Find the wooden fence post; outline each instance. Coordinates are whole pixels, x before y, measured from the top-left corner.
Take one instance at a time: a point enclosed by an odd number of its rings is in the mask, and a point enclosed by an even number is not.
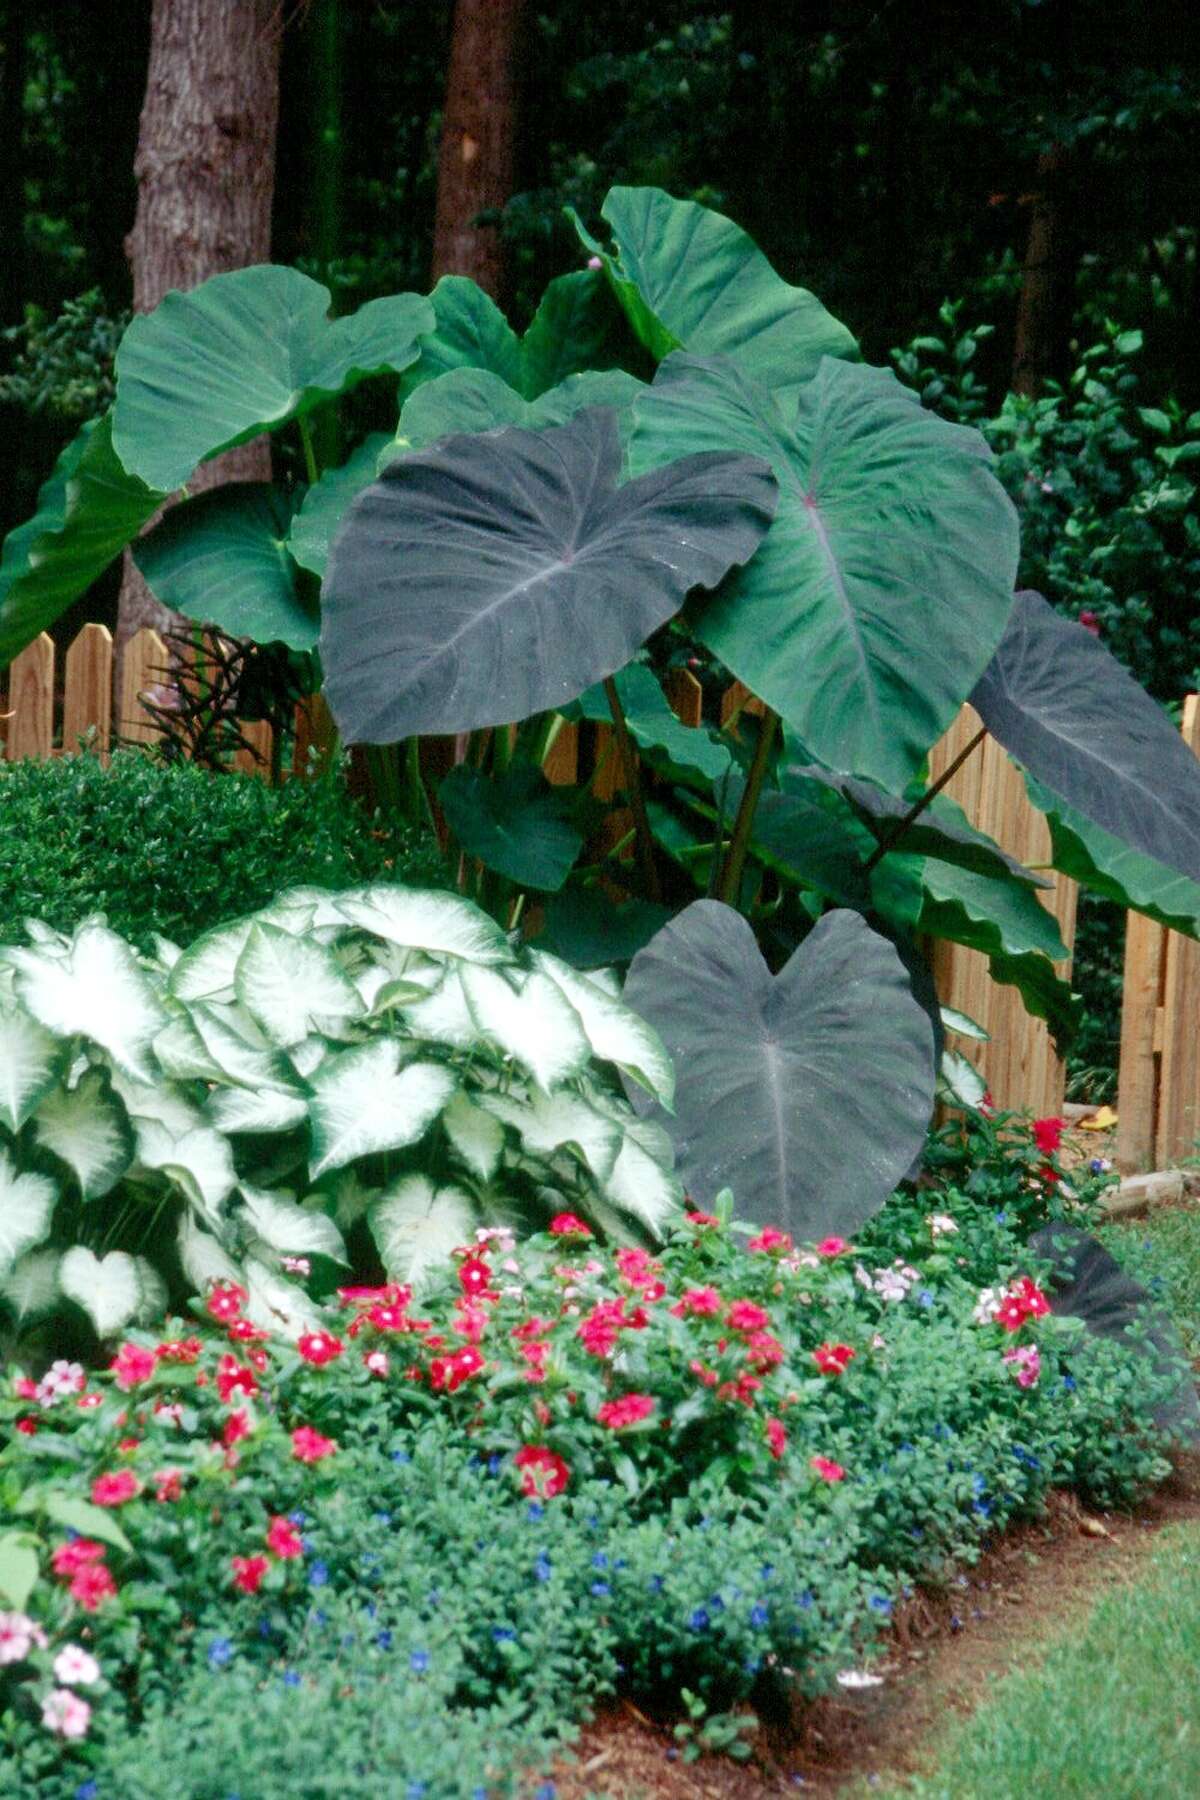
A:
[[[118,733],[124,740],[135,743],[150,743],[162,738],[162,730],[139,703],[139,694],[170,681],[168,648],[162,638],[151,628],[143,627],[126,644],[122,658],[121,688],[117,727]]]
[[[55,646],[49,635],[43,632],[14,659],[10,667],[7,708],[12,715],[7,724],[6,756],[11,762],[26,757],[47,761],[53,755]]]
[[[70,755],[78,751],[81,740],[94,731],[93,747],[105,756],[109,750],[112,704],[113,643],[108,629],[96,622],[84,626],[68,650],[65,661],[65,679],[63,709],[62,752]]]

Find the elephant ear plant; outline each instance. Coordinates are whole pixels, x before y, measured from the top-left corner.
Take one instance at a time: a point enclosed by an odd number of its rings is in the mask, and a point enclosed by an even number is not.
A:
[[[313,1300],[352,1265],[415,1283],[481,1225],[541,1226],[565,1207],[629,1242],[656,1234],[680,1200],[667,1133],[633,1113],[619,1090],[619,1074],[667,1109],[673,1104],[673,1069],[658,1037],[614,993],[610,982],[580,974],[548,953],[514,948],[490,918],[455,896],[385,885],[335,893],[294,889],[266,910],[210,932],[182,954],[162,940],[157,959],[143,959],[98,919],[83,924],[70,939],[33,924],[30,944],[0,949],[0,1304],[20,1330],[74,1302],[103,1338],[216,1279],[242,1283],[258,1321],[298,1332],[314,1315]]]
[[[733,221],[654,189],[615,188],[580,242],[591,266],[554,281],[524,335],[462,277],[329,321],[322,289],[285,269],[222,275],[135,321],[119,350],[113,412],[62,456],[31,522],[10,536],[0,563],[0,655],[10,654],[76,595],[201,459],[261,432],[295,432],[306,479],[185,499],[137,545],[137,559],[161,599],[234,635],[266,633],[316,656],[342,737],[365,746],[381,796],[413,818],[430,809],[458,852],[460,883],[500,927],[585,969],[630,963],[629,995],[678,1059],[679,1096],[636,1127],[673,1138],[682,1177],[702,1205],[727,1181],[755,1216],[800,1233],[850,1232],[879,1206],[918,1153],[940,1061],[960,1099],[973,1095],[965,1060],[942,1055],[943,1025],[922,958],[938,937],[977,949],[1065,1045],[1076,1014],[1056,921],[1041,900],[1048,876],[1008,857],[929,780],[929,752],[966,702],[1014,757],[1049,824],[1054,870],[1200,936],[1200,773],[1167,718],[1086,632],[1015,589],[1018,523],[979,434],[933,416],[887,372],[864,365],[851,333],[810,293],[784,280]],[[396,425],[357,444],[339,468],[318,467],[309,420],[363,379],[394,389]],[[668,671],[699,656],[757,696],[763,711],[687,726],[672,714]],[[579,781],[550,781],[565,724],[609,730]],[[621,812],[596,850],[598,772],[615,770]],[[249,1084],[281,1119],[299,1104],[290,1081]],[[204,1039],[212,996],[170,992]],[[448,1029],[462,1009],[441,990],[416,1004]],[[423,738],[456,736],[456,766],[422,752]],[[491,974],[459,981],[469,1011]],[[302,951],[277,945],[279,969],[299,968]],[[171,1079],[216,1079],[208,1063]],[[321,953],[343,953],[341,927]]]

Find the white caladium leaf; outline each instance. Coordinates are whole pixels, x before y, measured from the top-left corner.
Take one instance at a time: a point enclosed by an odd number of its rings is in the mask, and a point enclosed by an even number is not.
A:
[[[214,1222],[219,1218],[221,1206],[236,1185],[237,1178],[229,1144],[219,1132],[206,1125],[197,1126],[176,1139],[165,1127],[147,1120],[137,1124],[139,1161],[148,1168],[157,1170],[178,1185],[191,1203]]]
[[[19,1170],[5,1149],[0,1148],[0,1275],[7,1274],[24,1254],[41,1243],[48,1234],[52,1215],[58,1196],[58,1189],[54,1181],[43,1175]]]
[[[378,884],[338,896],[337,909],[346,920],[396,945],[486,964],[510,963],[514,958],[501,927],[471,902],[442,892],[411,889]]]
[[[519,990],[497,970],[467,965],[459,972],[467,1004],[478,1028],[506,1054],[525,1066],[543,1088],[547,1090],[584,1071],[591,1051],[579,1016],[559,986],[539,971],[525,976]]]
[[[28,917],[22,920],[23,927],[30,942],[52,952],[66,953],[69,949],[70,939],[67,935],[39,919]]]
[[[140,1296],[137,1319],[141,1324],[154,1324],[164,1316],[168,1305],[168,1291],[165,1281],[155,1266],[146,1257],[136,1256],[134,1260],[139,1284]]]
[[[503,1126],[495,1115],[474,1104],[461,1090],[454,1097],[442,1116],[442,1125],[453,1148],[470,1171],[482,1181],[490,1180],[499,1163],[505,1140]]]
[[[251,1233],[269,1250],[290,1255],[320,1255],[344,1264],[348,1261],[341,1233],[331,1217],[323,1212],[298,1205],[293,1197],[242,1185],[243,1219]]]
[[[281,1052],[272,1048],[262,1048],[250,1041],[234,1009],[202,1001],[193,1004],[190,1010],[193,1022],[205,1048],[228,1080],[255,1090],[265,1089],[294,1094],[296,1086],[290,1067]]]
[[[939,1007],[942,1024],[946,1031],[956,1033],[975,1041],[989,1041],[990,1034],[974,1020],[964,1013],[945,1004]]]
[[[172,968],[169,980],[170,991],[181,1000],[232,1000],[235,996],[235,975],[238,961],[254,923],[251,917],[217,927],[198,938],[180,957]]]
[[[634,1012],[592,978],[581,974],[551,954],[533,951],[532,962],[560,988],[580,1018],[594,1055],[613,1063],[655,1097],[668,1111],[673,1104],[675,1080],[673,1063],[657,1033]]]
[[[323,1037],[314,1036],[294,1047],[289,1053],[289,1058],[293,1067],[302,1080],[308,1080],[330,1053],[330,1046]]]
[[[301,1094],[286,1094],[271,1090],[256,1092],[240,1087],[218,1088],[211,1096],[206,1109],[207,1119],[220,1131],[227,1134],[248,1133],[277,1133],[287,1131],[304,1121],[308,1115],[308,1103]]]
[[[939,1070],[939,1097],[953,1105],[973,1109],[978,1108],[987,1093],[987,1084],[980,1072],[959,1052],[946,1047],[942,1054]]]
[[[173,1079],[219,1081],[224,1078],[224,1071],[208,1051],[203,1040],[188,1014],[180,1011],[154,1039],[154,1055],[164,1074]]]
[[[60,1251],[43,1247],[23,1255],[0,1281],[0,1294],[20,1325],[54,1310],[61,1293],[58,1277]]]
[[[470,1196],[454,1186],[436,1186],[424,1175],[408,1175],[383,1192],[370,1207],[368,1217],[375,1243],[389,1279],[406,1282],[419,1289],[445,1268],[453,1250],[471,1241],[478,1217]]]
[[[365,1007],[359,994],[326,947],[308,939],[293,937],[273,925],[255,923],[236,966],[235,985],[237,996],[275,1044],[286,1049],[298,1044],[329,1021],[342,1022],[362,1016]]]
[[[518,1130],[525,1148],[537,1155],[550,1158],[559,1150],[572,1151],[602,1183],[611,1175],[621,1146],[622,1133],[618,1124],[600,1113],[585,1100],[569,1092],[548,1096],[536,1093],[519,1103],[506,1096],[493,1093],[483,1097],[483,1105]]]
[[[185,1210],[181,1216],[177,1241],[180,1263],[185,1275],[197,1294],[203,1296],[212,1283],[243,1283],[243,1272],[215,1236],[201,1226],[189,1210]]]
[[[78,1304],[90,1318],[99,1339],[110,1338],[129,1324],[138,1314],[143,1298],[137,1262],[133,1256],[116,1250],[99,1259],[86,1246],[76,1245],[64,1252],[59,1271],[59,1281],[63,1293]]]
[[[70,1051],[69,1044],[61,1042],[21,1006],[13,996],[0,996],[0,1121],[15,1133],[32,1114],[42,1098],[57,1082],[63,1073]]]
[[[243,1264],[239,1277],[247,1291],[246,1315],[258,1326],[294,1341],[303,1333],[316,1329],[321,1322],[318,1309],[302,1287],[285,1279],[262,1261],[252,1256]]]
[[[340,932],[346,932],[346,920],[337,905],[338,896],[335,892],[311,886],[299,886],[285,891],[256,915],[259,920],[278,925],[297,935],[307,935],[311,932],[335,929]]]
[[[183,952],[181,947],[155,931],[152,935],[155,959],[165,972],[169,972],[180,958]]]
[[[162,1126],[175,1138],[204,1123],[203,1115],[198,1106],[178,1087],[165,1082],[150,1084],[131,1081],[116,1071],[113,1076],[113,1088],[122,1100],[136,1130],[150,1121]]]
[[[45,1097],[35,1116],[34,1132],[38,1142],[66,1163],[76,1175],[83,1200],[92,1200],[109,1192],[133,1162],[135,1140],[129,1119],[104,1070],[96,1068],[86,1071],[73,1089],[58,1088]]]
[[[467,1003],[458,968],[449,968],[437,986],[422,999],[401,1003],[405,1018],[410,1028],[417,1036],[462,1049],[478,1041],[478,1028]]]
[[[150,1080],[156,1074],[151,1053],[152,1041],[168,1020],[152,979],[125,940],[98,923],[88,922],[80,927],[65,957],[38,950],[14,950],[9,953],[16,971],[15,991],[30,1013],[57,1036],[81,1035],[90,1038],[112,1057],[118,1066],[137,1079]]]
[[[399,1069],[399,1047],[394,1040],[380,1039],[329,1058],[312,1079],[313,1158],[310,1169],[311,1179],[371,1153],[393,1149],[415,1142],[448,1102],[457,1085],[453,1072],[438,1064],[417,1061]]]
[[[680,1209],[683,1197],[681,1185],[663,1164],[638,1143],[631,1133],[624,1137],[612,1172],[604,1184],[604,1194],[620,1211],[636,1219],[656,1235],[661,1235],[672,1218]]]

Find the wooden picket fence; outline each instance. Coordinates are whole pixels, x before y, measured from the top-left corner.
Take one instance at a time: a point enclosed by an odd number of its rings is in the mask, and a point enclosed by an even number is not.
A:
[[[1118,1099],[1118,1162],[1127,1172],[1167,1166],[1193,1153],[1200,1135],[1200,945],[1132,913],[1128,916]],[[61,714],[56,719],[55,645],[45,633],[12,661],[6,688],[0,674],[0,741],[8,761],[74,753],[83,738],[105,755],[114,740],[147,743],[162,735],[137,698],[162,683],[169,660],[167,645],[151,630],[140,631],[125,650],[119,696],[113,705],[113,644],[102,625],[85,625],[64,656]],[[932,947],[932,966],[941,1000],[977,1021],[990,1035],[986,1044],[959,1043],[984,1076],[997,1104],[1043,1116],[1061,1111],[1066,1074],[1044,1023],[1027,1015],[1016,989],[993,983],[984,954],[940,941]],[[997,742],[988,737],[946,784],[973,823],[1021,861],[1036,866],[1050,861],[1049,833],[1044,818],[1030,806],[1021,777]],[[561,730],[545,766],[551,781],[567,784],[594,770],[594,797],[611,802],[624,785],[622,762],[610,727],[600,724],[587,737],[573,724]],[[311,765],[310,750],[327,747],[332,733],[329,715],[318,697],[297,708],[288,775],[304,775]],[[966,705],[930,757],[934,777],[946,770],[980,728],[978,716]],[[1077,890],[1073,881],[1053,875],[1054,887],[1041,893],[1069,950],[1074,942]],[[701,723],[702,691],[694,676],[681,668],[668,677],[668,698],[683,724]],[[271,767],[271,727],[262,723],[241,726],[251,748],[238,752],[234,766],[265,776]],[[721,725],[735,727],[739,713],[762,713],[761,704],[738,682],[722,696]],[[632,821],[624,809],[612,809],[595,848],[602,850],[628,836]],[[1182,729],[1188,745],[1200,755],[1200,697],[1186,701]],[[446,767],[456,758],[454,739],[439,746]]]

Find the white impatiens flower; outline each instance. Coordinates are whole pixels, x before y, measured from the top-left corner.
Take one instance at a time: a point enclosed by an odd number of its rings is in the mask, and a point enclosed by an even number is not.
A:
[[[1006,1297],[1005,1289],[994,1287],[988,1287],[980,1291],[972,1316],[975,1323],[982,1325],[991,1323],[995,1320]]]
[[[932,1234],[935,1238],[941,1235],[957,1233],[959,1229],[957,1222],[948,1214],[936,1213],[929,1217],[928,1221]]]
[[[86,1385],[85,1373],[80,1363],[57,1359],[47,1370],[37,1388],[37,1398],[42,1405],[49,1406],[68,1396],[82,1391]]]
[[[901,1301],[906,1297],[910,1284],[898,1270],[881,1270],[876,1272],[872,1288],[885,1300],[891,1302]]]
[[[53,1668],[55,1677],[62,1686],[92,1685],[100,1679],[100,1667],[96,1659],[78,1644],[65,1644],[54,1660]]]
[[[45,1648],[47,1640],[43,1631],[31,1618],[21,1612],[0,1612],[0,1665],[23,1662],[34,1647]]]
[[[91,1717],[91,1708],[88,1702],[68,1689],[60,1688],[51,1691],[42,1701],[42,1723],[49,1730],[66,1739],[81,1739],[86,1735]]]

